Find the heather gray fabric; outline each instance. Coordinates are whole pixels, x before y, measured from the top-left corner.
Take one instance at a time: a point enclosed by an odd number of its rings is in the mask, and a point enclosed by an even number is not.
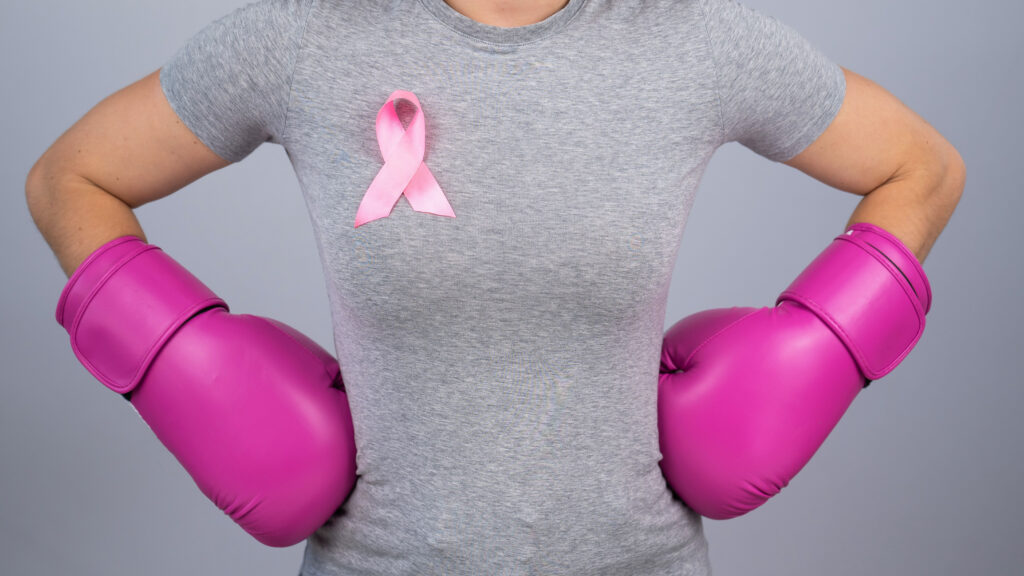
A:
[[[164,65],[160,79],[172,107],[198,137],[226,160],[240,161],[266,140],[282,145],[292,162],[307,204],[325,274],[339,359],[354,418],[360,479],[348,501],[307,543],[302,573],[307,576],[382,574],[524,574],[695,575],[711,573],[701,519],[672,494],[660,472],[656,409],[659,357],[668,286],[685,223],[704,169],[717,147],[733,140],[776,162],[792,158],[821,134],[838,111],[846,89],[841,69],[795,31],[773,18],[730,0],[648,1],[573,0],[545,21],[519,28],[498,28],[469,20],[440,0],[351,1],[263,0],[240,8],[200,30]],[[388,217],[353,228],[359,202],[382,164],[374,128],[377,110],[396,88],[416,93],[426,115],[426,162],[450,200],[456,218],[414,212],[403,197]],[[410,118],[411,106],[400,104],[400,117]]]

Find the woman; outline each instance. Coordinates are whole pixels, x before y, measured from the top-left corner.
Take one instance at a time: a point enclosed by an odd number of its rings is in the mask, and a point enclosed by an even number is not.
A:
[[[657,383],[667,291],[676,253],[702,173],[717,147],[733,141],[841,190],[864,196],[848,223],[871,223],[895,235],[922,263],[959,201],[965,171],[958,152],[935,130],[881,87],[837,65],[785,24],[731,0],[634,3],[603,0],[318,2],[314,0],[261,0],[242,7],[197,32],[163,67],[101,102],[54,143],[32,170],[27,191],[33,216],[69,278],[97,248],[125,235],[147,241],[131,210],[170,194],[202,176],[242,159],[265,141],[283,145],[302,185],[327,279],[337,353],[351,414],[359,478],[308,540],[301,574],[709,574],[710,568],[700,514],[669,487],[660,465]],[[380,125],[394,105],[402,122],[392,135],[424,127],[420,160],[434,180],[435,210],[418,210],[407,191],[371,219],[356,216],[395,148]],[[389,99],[397,90],[417,98]],[[334,467],[341,484],[352,479]]]

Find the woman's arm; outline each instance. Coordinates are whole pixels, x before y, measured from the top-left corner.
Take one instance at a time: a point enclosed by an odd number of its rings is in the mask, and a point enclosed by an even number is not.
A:
[[[805,150],[785,163],[831,186],[847,192],[864,196],[854,211],[846,226],[859,222],[874,224],[894,234],[923,262],[950,218],[961,196],[965,180],[965,165],[957,150],[922,118],[878,84],[844,68],[846,92],[840,111],[825,132]]]
[[[68,277],[95,249],[118,236],[133,235],[147,241],[132,209],[171,194],[204,175],[229,164],[206,146],[179,120],[160,87],[159,69],[102,100],[60,136],[37,161],[28,174],[25,188],[27,204],[34,221]]]

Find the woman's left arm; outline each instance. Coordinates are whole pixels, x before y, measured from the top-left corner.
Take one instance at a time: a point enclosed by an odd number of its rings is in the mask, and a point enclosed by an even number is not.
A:
[[[957,150],[926,121],[878,84],[844,68],[846,88],[843,104],[829,127],[806,149],[784,163],[801,171],[830,186],[847,192],[864,196],[852,214],[846,226],[859,222],[871,223],[890,232],[902,241],[922,263],[950,218],[961,196],[965,180],[965,164]]]

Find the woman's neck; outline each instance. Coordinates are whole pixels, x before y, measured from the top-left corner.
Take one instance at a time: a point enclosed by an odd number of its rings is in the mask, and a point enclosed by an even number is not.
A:
[[[560,10],[567,4],[569,0],[444,0],[448,5],[458,12],[471,19],[484,24],[501,27],[518,27],[536,23],[549,17]]]

